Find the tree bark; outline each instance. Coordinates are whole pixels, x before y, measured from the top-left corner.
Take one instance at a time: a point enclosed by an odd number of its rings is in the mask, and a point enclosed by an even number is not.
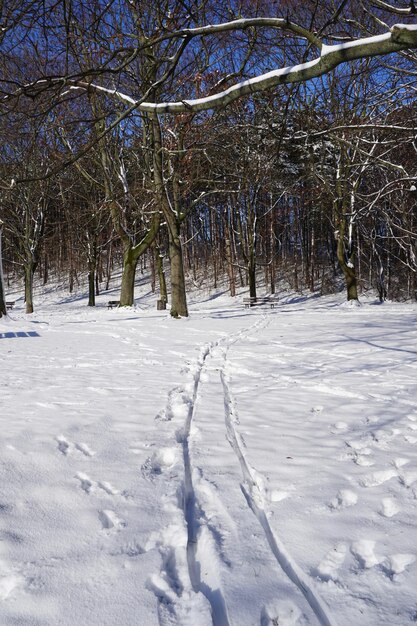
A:
[[[347,301],[358,300],[357,281],[355,269],[353,263],[353,252],[349,250],[349,258],[346,260],[345,244],[344,237],[346,229],[346,218],[342,217],[339,222],[339,229],[337,245],[337,256],[339,263],[339,265],[344,275],[345,279],[347,294]]]
[[[160,249],[157,244],[155,247],[155,262],[156,270],[158,275],[160,294],[160,299],[166,303],[168,301],[167,292],[167,288],[165,274],[163,264],[163,258],[161,254]]]
[[[89,295],[88,302],[88,306],[94,307],[95,305],[95,267],[90,265],[88,273],[88,291]]]
[[[171,268],[171,308],[170,312],[172,317],[176,318],[188,316],[187,300],[186,295],[185,280],[182,247],[180,237],[180,222],[172,219],[172,224],[169,224],[169,248]]]
[[[4,277],[3,273],[2,256],[2,245],[3,223],[0,218],[0,318],[7,315],[7,310],[5,298]]]
[[[135,255],[132,247],[125,249],[124,254],[123,270],[122,277],[120,297],[120,306],[133,306],[134,302],[134,289],[136,268],[139,257]]]
[[[25,264],[25,277],[24,286],[25,298],[26,314],[31,314],[34,312],[33,299],[33,285],[34,267],[33,263],[30,262]]]

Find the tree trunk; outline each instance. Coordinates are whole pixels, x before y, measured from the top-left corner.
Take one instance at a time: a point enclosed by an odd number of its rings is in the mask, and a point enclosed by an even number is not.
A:
[[[256,264],[254,258],[250,258],[247,269],[248,273],[249,291],[249,296],[252,298],[256,298]]]
[[[229,283],[230,295],[234,298],[236,294],[235,275],[233,263],[231,243],[229,236],[225,241],[226,254],[227,268]]]
[[[88,306],[94,307],[95,305],[95,269],[92,263],[90,265],[88,273],[88,294],[89,292]]]
[[[184,317],[188,316],[183,260],[182,247],[180,237],[180,224],[177,220],[173,220],[169,225],[169,248],[171,268],[171,316],[175,318]]]
[[[108,290],[110,286],[112,267],[112,243],[110,242],[107,252],[106,267],[106,284],[105,288],[106,292]]]
[[[0,218],[0,318],[7,315],[7,310],[5,296],[4,280],[3,276],[2,253],[2,241],[3,223]]]
[[[25,277],[24,288],[25,296],[26,314],[31,314],[34,312],[33,301],[33,285],[34,267],[32,262],[25,263]]]
[[[44,287],[48,282],[49,274],[49,261],[48,256],[46,253],[44,258],[43,277],[43,283]]]
[[[168,301],[167,292],[166,280],[165,275],[163,264],[163,258],[160,252],[160,248],[157,244],[155,247],[155,260],[156,270],[158,275],[160,291],[160,300],[166,302]]]
[[[355,269],[353,263],[353,252],[350,251],[348,259],[346,259],[344,236],[346,228],[346,218],[341,218],[339,225],[339,230],[337,244],[337,256],[340,267],[344,275],[345,279],[347,294],[347,301],[358,300],[357,281]]]
[[[134,292],[135,276],[138,259],[133,253],[131,247],[125,249],[121,286],[120,299],[120,306],[133,306],[134,302]]]

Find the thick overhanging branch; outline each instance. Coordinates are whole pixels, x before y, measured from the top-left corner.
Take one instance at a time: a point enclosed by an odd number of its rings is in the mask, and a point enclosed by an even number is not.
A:
[[[312,32],[287,19],[281,18],[259,17],[257,18],[244,18],[228,22],[200,27],[184,29],[165,34],[156,41],[152,41],[152,45],[164,40],[182,37],[192,37],[213,35],[229,31],[244,30],[254,27],[269,27],[288,31],[308,41],[320,49],[322,45],[321,40]]]
[[[213,95],[197,99],[184,99],[178,102],[168,102],[156,103],[137,100],[115,89],[110,89],[94,83],[88,83],[84,81],[66,81],[72,83],[69,89],[83,89],[87,91],[97,91],[114,98],[140,111],[162,114],[174,114],[204,111],[225,106],[243,96],[264,91],[283,84],[304,82],[321,76],[336,68],[340,64],[358,59],[389,54],[410,48],[417,48],[417,25],[394,25],[389,32],[379,35],[330,46],[323,44],[320,57],[307,62],[274,70],[247,80],[240,82],[225,90]],[[36,87],[35,82],[30,88]]]
[[[240,82],[219,93],[196,99],[185,99],[175,102],[146,102],[142,99],[138,100],[116,89],[110,89],[94,83],[80,80],[57,78],[39,80],[20,88],[16,93],[5,96],[3,101],[19,95],[32,95],[60,85],[65,89],[81,89],[99,92],[127,104],[131,110],[162,114],[173,114],[203,111],[223,107],[243,96],[267,90],[284,84],[305,82],[323,75],[334,69],[340,64],[358,59],[389,54],[412,48],[417,48],[417,25],[399,25],[392,26],[389,32],[379,35],[333,45],[322,45],[321,55],[315,59],[297,65],[280,68]],[[219,28],[231,30],[236,21],[221,25],[204,27],[193,30],[199,34],[213,32],[219,32]],[[191,28],[183,32],[184,37],[189,37]],[[240,22],[247,24],[252,20],[238,20],[238,26]]]
[[[222,107],[243,96],[262,91],[284,84],[303,82],[316,78],[325,74],[336,68],[340,64],[358,59],[388,54],[410,48],[417,48],[417,25],[395,25],[386,33],[379,35],[330,46],[323,46],[320,57],[302,64],[281,68],[241,82],[217,94],[198,99],[185,99],[179,102],[153,103],[143,102],[138,105],[138,109],[143,111],[161,113],[172,113],[197,112]]]

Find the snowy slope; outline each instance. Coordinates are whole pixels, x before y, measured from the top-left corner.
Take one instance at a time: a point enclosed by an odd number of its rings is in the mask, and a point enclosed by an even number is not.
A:
[[[284,298],[277,308],[242,309],[241,300],[224,297],[192,304],[190,319],[177,321],[154,309],[149,295],[134,309],[107,311],[104,295],[95,309],[88,308],[84,299],[65,302],[52,294],[33,316],[25,316],[20,305],[0,325],[1,390],[0,569],[0,625],[127,626],[296,626],[311,625],[403,626],[417,621],[417,455],[417,305],[368,303],[358,308],[345,307],[341,298]]]

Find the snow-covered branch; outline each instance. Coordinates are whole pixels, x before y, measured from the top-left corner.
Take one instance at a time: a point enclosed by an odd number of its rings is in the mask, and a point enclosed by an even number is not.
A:
[[[399,15],[411,15],[417,13],[417,11],[414,0],[410,0],[408,8],[403,8],[395,6],[389,3],[382,0],[371,0],[371,4],[376,7],[390,12]]]
[[[244,30],[255,27],[267,27],[285,30],[291,32],[297,36],[307,40],[312,44],[321,49],[322,44],[321,40],[312,32],[285,18],[260,17],[256,18],[243,18],[223,23],[193,28],[187,28],[169,33],[164,34],[158,41],[169,39],[212,35],[229,31]],[[155,45],[154,41],[151,45]]]
[[[389,54],[411,48],[417,48],[417,25],[396,24],[385,34],[358,39],[333,45],[324,45],[315,37],[315,43],[321,47],[321,55],[314,59],[300,64],[277,69],[240,82],[218,93],[195,99],[185,99],[174,102],[145,102],[141,99],[136,99],[116,89],[111,89],[99,84],[83,80],[58,78],[42,79],[22,87],[14,94],[8,95],[4,99],[23,94],[33,95],[51,88],[57,88],[61,83],[65,90],[65,95],[70,90],[94,91],[118,100],[131,108],[146,112],[162,114],[173,114],[203,111],[222,107],[245,95],[264,91],[283,84],[304,82],[324,75],[343,63],[363,58]],[[207,34],[251,26],[254,20],[239,20],[234,22],[181,31],[185,37],[191,34]],[[291,30],[306,38],[307,34],[305,30],[285,20],[271,19],[262,21],[280,22]]]

